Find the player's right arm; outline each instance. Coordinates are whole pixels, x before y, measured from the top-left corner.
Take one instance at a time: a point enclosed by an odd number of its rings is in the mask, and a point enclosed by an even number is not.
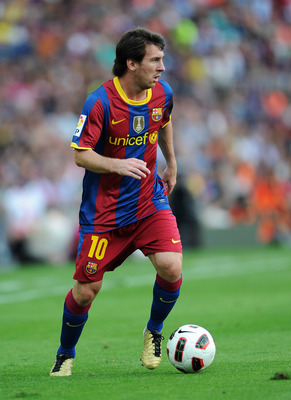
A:
[[[135,158],[124,159],[112,158],[103,156],[90,149],[75,149],[74,154],[75,162],[77,166],[82,167],[92,172],[100,174],[104,174],[115,173],[120,175],[129,176],[136,179],[146,178],[150,174],[150,170],[146,167],[146,162]]]
[[[104,130],[106,114],[108,118],[109,108],[107,94],[105,97],[105,91],[104,86],[100,88],[88,96],[84,104],[82,112],[75,132],[72,140],[71,147],[74,148],[74,156],[76,165],[97,174],[106,174],[115,173],[121,175],[128,176],[139,180],[146,177],[150,172],[144,161],[134,158],[123,159],[107,157],[100,154],[94,150],[100,137],[101,133]]]

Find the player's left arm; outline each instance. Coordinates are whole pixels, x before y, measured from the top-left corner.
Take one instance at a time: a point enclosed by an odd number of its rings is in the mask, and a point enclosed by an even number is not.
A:
[[[173,130],[172,123],[171,121],[163,127],[160,128],[159,133],[159,138],[158,142],[167,164],[166,169],[164,170],[162,178],[165,184],[167,192],[169,196],[173,189],[176,184],[177,172],[177,164],[174,152],[173,139]]]

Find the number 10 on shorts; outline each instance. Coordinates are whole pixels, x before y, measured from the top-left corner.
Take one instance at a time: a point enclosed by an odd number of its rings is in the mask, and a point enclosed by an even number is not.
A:
[[[104,238],[99,239],[99,236],[93,235],[91,237],[92,242],[88,255],[91,258],[95,257],[98,261],[99,260],[103,259],[108,245],[108,240]]]

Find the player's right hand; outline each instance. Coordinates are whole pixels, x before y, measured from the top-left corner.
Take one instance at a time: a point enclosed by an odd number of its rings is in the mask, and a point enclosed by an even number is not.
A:
[[[129,176],[139,180],[143,178],[145,178],[152,172],[147,168],[147,164],[145,161],[138,159],[134,158],[131,158],[127,159],[120,159],[118,160],[118,164],[116,172],[120,175]]]

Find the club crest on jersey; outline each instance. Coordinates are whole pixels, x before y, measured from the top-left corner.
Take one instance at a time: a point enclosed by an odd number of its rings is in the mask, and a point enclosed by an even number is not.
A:
[[[97,271],[97,263],[92,262],[88,262],[85,268],[85,270],[88,274],[92,275],[96,273]]]
[[[83,114],[81,114],[75,131],[74,136],[78,136],[79,137],[81,133],[86,120],[87,116]]]
[[[139,133],[143,130],[145,125],[144,116],[135,116],[133,120],[133,128],[135,132]]]
[[[153,121],[157,122],[161,120],[163,115],[163,113],[162,108],[153,108],[152,111],[152,117]]]

